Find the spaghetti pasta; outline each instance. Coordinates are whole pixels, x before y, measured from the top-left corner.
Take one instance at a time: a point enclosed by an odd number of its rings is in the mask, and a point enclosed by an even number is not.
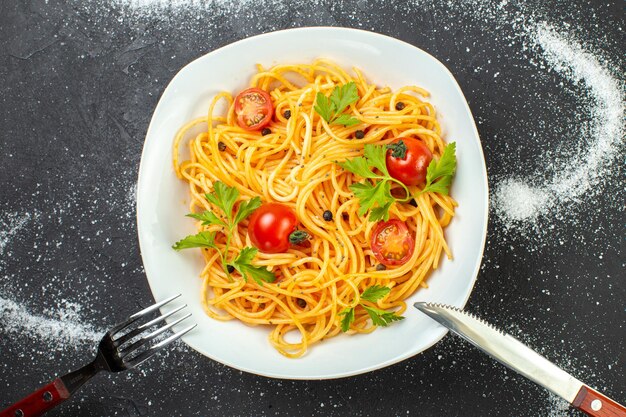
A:
[[[423,99],[429,92],[414,86],[406,86],[394,91],[369,83],[357,68],[352,76],[333,62],[319,58],[310,64],[280,65],[267,69],[259,66],[249,85],[269,92],[276,111],[274,118],[268,126],[270,133],[244,130],[237,125],[232,95],[224,91],[213,98],[206,115],[186,123],[176,135],[173,146],[173,163],[176,174],[189,184],[192,212],[214,209],[204,196],[218,180],[239,190],[239,202],[258,196],[265,202],[279,202],[294,209],[301,226],[310,236],[309,244],[292,247],[284,253],[257,253],[255,263],[269,268],[279,278],[274,282],[260,285],[252,280],[230,279],[223,267],[218,252],[212,248],[201,249],[206,263],[202,273],[202,304],[208,316],[220,320],[237,319],[249,325],[271,325],[269,341],[282,355],[299,358],[309,346],[341,333],[341,312],[362,302],[360,296],[366,288],[376,285],[388,286],[391,290],[386,296],[371,305],[379,309],[394,310],[400,315],[406,308],[405,300],[420,287],[431,270],[438,267],[442,253],[452,257],[444,237],[444,230],[454,215],[456,203],[449,195],[431,192],[419,193],[419,187],[408,187],[416,201],[393,204],[389,210],[391,217],[405,222],[415,241],[413,254],[405,264],[381,270],[370,246],[371,235],[377,223],[358,213],[359,203],[349,186],[363,179],[341,168],[337,162],[362,155],[364,144],[386,144],[399,137],[413,137],[423,142],[436,157],[440,157],[445,147],[434,107]],[[316,94],[320,92],[328,95],[335,87],[355,82],[360,99],[347,110],[359,123],[352,126],[329,124],[314,110]],[[228,246],[232,255],[251,243],[245,220],[235,228]],[[366,311],[357,306],[349,333],[367,333],[376,329]],[[227,246],[225,236],[218,225],[203,226],[199,223],[199,229],[216,232],[215,244],[223,250]],[[229,109],[226,115],[214,115],[216,105],[224,100]],[[189,159],[181,162],[179,147],[188,141]],[[198,124],[207,127],[196,136],[191,133]],[[333,213],[332,221],[325,220],[323,214],[327,210]],[[391,188],[392,193],[402,192],[395,183]]]

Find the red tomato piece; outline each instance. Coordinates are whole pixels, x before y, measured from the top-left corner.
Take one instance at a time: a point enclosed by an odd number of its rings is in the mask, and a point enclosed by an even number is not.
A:
[[[371,247],[377,260],[381,263],[387,266],[392,266],[401,265],[407,262],[411,257],[414,251],[414,240],[409,231],[405,223],[397,219],[393,219],[388,221],[378,223],[373,232],[371,238]]]
[[[432,153],[427,146],[417,139],[404,137],[396,139],[388,145],[388,149],[386,157],[386,165],[390,176],[400,181],[408,186],[412,186],[420,184],[424,182],[426,178],[427,169],[433,157]]]
[[[248,228],[248,234],[253,245],[261,251],[267,253],[277,253],[286,252],[292,244],[300,244],[307,240],[309,236],[306,232],[300,230],[296,230],[297,220],[295,212],[288,206],[278,203],[266,203],[253,212],[250,218]]]
[[[268,125],[272,119],[274,108],[270,95],[266,91],[256,88],[249,88],[239,93],[235,99],[235,114],[237,118],[238,125],[242,128],[250,131],[259,130]]]

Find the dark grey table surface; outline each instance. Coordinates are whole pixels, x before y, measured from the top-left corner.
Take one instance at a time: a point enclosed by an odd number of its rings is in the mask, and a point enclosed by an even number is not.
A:
[[[153,301],[143,272],[136,235],[134,190],[145,131],[160,94],[177,71],[191,60],[240,38],[284,28],[317,25],[356,27],[394,36],[430,52],[448,66],[461,85],[479,126],[493,195],[489,230],[482,268],[467,307],[522,339],[571,373],[622,402],[626,401],[625,332],[623,132],[624,15],[622,2],[586,1],[481,2],[407,1],[312,2],[280,0],[196,2],[189,1],[111,0],[79,2],[0,0],[0,409],[47,381],[84,363],[94,352],[93,334]],[[498,364],[450,334],[433,348],[401,363],[364,375],[332,381],[294,381],[269,379],[236,371],[206,358],[181,344],[135,371],[116,375],[99,375],[74,398],[51,412],[49,416],[406,416],[555,416],[580,415],[556,397]],[[520,219],[498,199],[513,178],[549,191],[554,203]],[[582,173],[583,188],[564,193],[555,186],[561,172]],[[553,34],[553,56],[535,46],[537,26]],[[612,138],[594,131],[613,122]],[[561,59],[571,59],[565,67],[554,64]]]

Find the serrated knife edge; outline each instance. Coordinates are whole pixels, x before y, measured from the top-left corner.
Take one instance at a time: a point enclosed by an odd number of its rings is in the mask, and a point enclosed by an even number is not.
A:
[[[457,308],[441,304],[423,303],[418,302],[413,305],[418,309],[490,355],[503,364],[542,386],[571,403],[573,403],[578,393],[584,384],[512,336],[479,318]]]

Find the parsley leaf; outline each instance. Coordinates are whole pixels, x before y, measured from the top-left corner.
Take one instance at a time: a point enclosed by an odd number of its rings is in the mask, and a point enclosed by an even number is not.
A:
[[[350,82],[341,86],[337,86],[331,93],[330,97],[326,97],[323,93],[318,92],[316,96],[316,102],[314,108],[317,113],[329,124],[340,124],[346,126],[352,126],[361,122],[358,119],[348,114],[341,114],[350,105],[357,102],[359,98],[358,90],[354,82]]]
[[[355,82],[349,82],[349,83],[336,87],[333,91],[330,96],[330,100],[333,106],[336,113],[342,113],[349,105],[358,101],[359,97],[357,88]]]
[[[381,171],[384,175],[389,176],[386,164],[386,147],[369,144],[364,145],[364,155],[371,165],[375,167]]]
[[[341,328],[343,332],[347,332],[354,321],[355,320],[355,316],[354,307],[350,308],[346,308],[339,313],[339,315],[343,315],[344,316],[341,321]]]
[[[373,222],[382,220],[386,221],[389,220],[389,210],[394,201],[389,201],[382,206],[376,207],[371,209],[370,214],[369,220]]]
[[[218,249],[214,242],[215,236],[215,232],[202,231],[195,235],[190,235],[182,239],[175,243],[172,247],[173,249],[178,250],[192,248],[204,247]]]
[[[375,285],[367,288],[361,295],[361,299],[372,302],[374,303],[383,298],[391,291],[391,287]]]
[[[370,221],[389,220],[389,210],[391,205],[398,200],[391,195],[391,183],[395,182],[401,185],[405,190],[407,197],[409,193],[405,185],[391,177],[388,172],[386,165],[386,154],[387,150],[385,146],[378,145],[366,144],[364,147],[364,156],[350,159],[338,164],[346,170],[367,179],[381,179],[377,182],[372,182],[367,180],[361,183],[354,183],[349,186],[351,190],[359,200],[360,207],[358,211],[359,215],[363,215],[370,209]],[[371,167],[377,168],[381,175],[374,172]]]
[[[343,125],[347,127],[356,125],[360,123],[360,120],[350,115],[346,114],[341,114],[341,115],[335,118],[332,122],[332,124],[338,124]]]
[[[374,325],[386,327],[393,322],[404,319],[404,317],[398,315],[394,312],[383,310],[360,303],[359,304],[369,315]],[[385,297],[391,290],[391,288],[384,286],[375,285],[365,289],[361,294],[360,299],[373,303]],[[347,332],[355,319],[355,307],[350,308],[346,308],[338,314],[343,317],[340,324],[342,332]]]
[[[374,325],[386,327],[390,324],[395,321],[399,321],[404,319],[404,317],[398,315],[393,312],[389,312],[385,310],[381,310],[377,308],[362,305],[372,320]]]
[[[258,196],[249,200],[241,202],[238,208],[238,210],[235,216],[234,223],[237,224],[244,220],[253,212],[260,207],[262,203],[260,198]]]
[[[391,203],[396,200],[390,193],[390,182],[383,180],[373,185],[368,181],[361,183],[352,183],[349,187],[359,200],[360,206],[358,214],[362,216],[363,215],[376,204],[381,208],[386,207],[388,212]]]
[[[439,180],[429,185],[422,190],[421,193],[428,192],[434,192],[446,195],[449,193],[449,187],[452,180],[452,176],[444,176]]]
[[[257,266],[250,264],[258,251],[256,248],[244,247],[236,258],[229,264],[237,270],[247,282],[248,276],[249,276],[255,280],[258,284],[262,286],[264,282],[275,282],[276,276],[264,266]]]
[[[205,195],[206,199],[211,203],[220,208],[230,221],[232,220],[232,209],[239,195],[239,191],[234,187],[230,187],[220,181],[214,182],[214,192]]]
[[[201,213],[193,213],[187,214],[187,217],[191,217],[202,221],[202,225],[219,225],[227,228],[227,224],[223,220],[216,216],[213,212],[209,211],[205,211]]]
[[[446,195],[448,194],[450,185],[456,169],[456,143],[452,142],[446,146],[440,159],[438,160],[433,159],[430,163],[427,169],[426,184],[424,188],[420,193],[431,192],[435,192]]]
[[[363,157],[355,157],[357,158],[348,159],[344,162],[340,162],[339,165],[346,170],[351,172],[364,178],[378,178],[378,175],[371,171],[369,162],[367,158]]]
[[[318,92],[316,96],[316,103],[314,109],[327,123],[331,123],[331,121],[334,111],[330,99],[320,92]]]

